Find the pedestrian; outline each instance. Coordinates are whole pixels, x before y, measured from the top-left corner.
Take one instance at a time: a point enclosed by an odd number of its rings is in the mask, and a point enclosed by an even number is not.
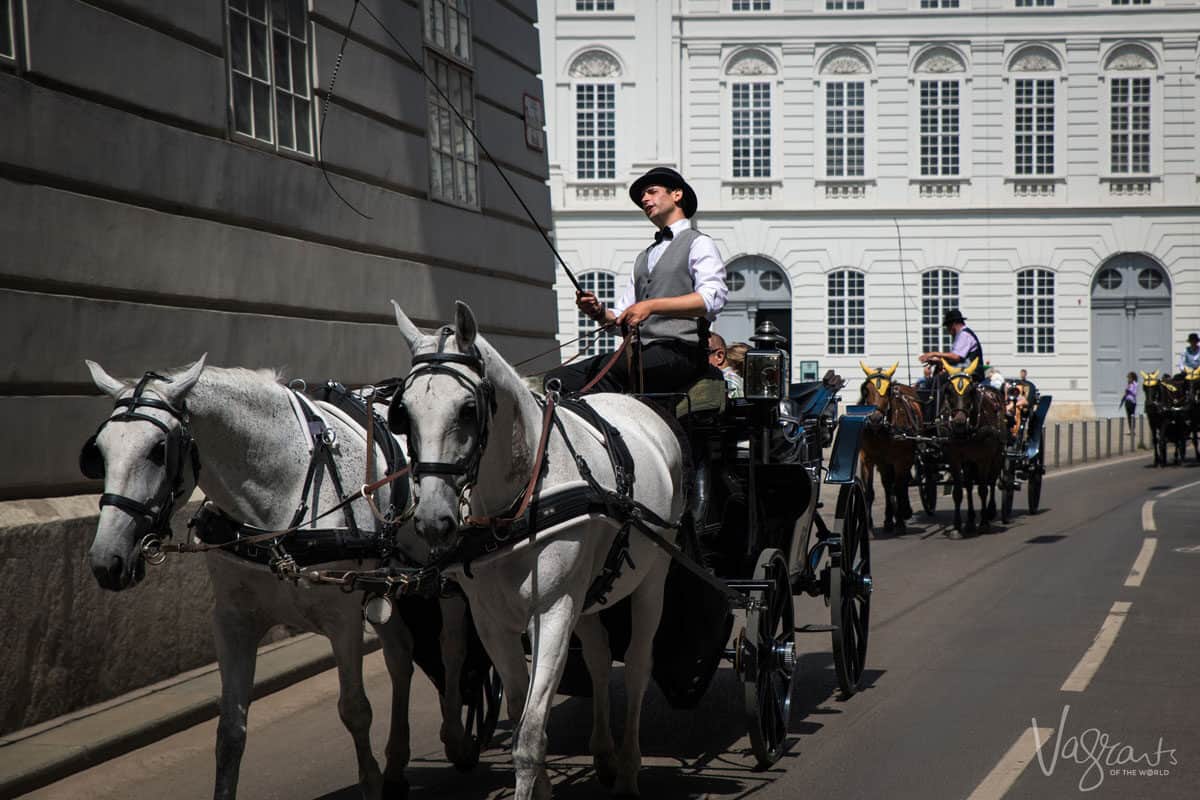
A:
[[[1134,432],[1134,417],[1136,409],[1136,404],[1138,392],[1138,382],[1136,372],[1129,372],[1127,375],[1127,382],[1121,404],[1125,411],[1129,433],[1132,436]]]
[[[750,344],[743,342],[736,342],[728,347],[726,351],[726,357],[727,361],[739,377],[744,381],[745,375],[745,357],[750,348]]]
[[[720,370],[726,385],[726,394],[730,399],[744,397],[743,379],[729,362],[725,339],[718,333],[714,331],[710,335],[709,341],[708,358],[710,364]]]

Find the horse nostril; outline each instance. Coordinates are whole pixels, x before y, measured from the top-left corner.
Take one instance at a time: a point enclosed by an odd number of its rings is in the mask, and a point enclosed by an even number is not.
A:
[[[93,574],[102,588],[111,589],[121,588],[121,582],[124,570],[124,563],[121,556],[114,554],[108,557],[107,563],[93,563]]]

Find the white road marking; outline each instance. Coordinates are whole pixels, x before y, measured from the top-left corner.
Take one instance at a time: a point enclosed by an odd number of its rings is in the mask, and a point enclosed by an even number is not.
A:
[[[1035,728],[1031,726],[1017,740],[988,775],[969,796],[967,800],[998,800],[1006,794],[1026,767],[1036,758],[1038,750],[1049,742],[1055,729],[1049,728]]]
[[[1157,546],[1157,537],[1145,537],[1142,547],[1124,584],[1127,587],[1140,587],[1144,577]]]
[[[1134,454],[1121,457],[1116,457],[1095,462],[1066,468],[1050,469],[1044,474],[1044,479],[1048,479],[1064,475],[1072,474],[1078,472],[1119,465],[1126,462],[1143,459],[1145,454]]]
[[[1197,481],[1179,486],[1162,492],[1155,497],[1157,498],[1163,498],[1180,491],[1195,486],[1200,485],[1200,481]]]
[[[1156,531],[1156,526],[1153,513],[1153,509],[1155,504],[1155,500],[1148,500],[1143,503],[1141,515],[1143,532],[1149,532]]]
[[[1130,602],[1117,601],[1113,605],[1092,644],[1059,690],[1081,692],[1085,690],[1095,675],[1113,644],[1131,606]]]

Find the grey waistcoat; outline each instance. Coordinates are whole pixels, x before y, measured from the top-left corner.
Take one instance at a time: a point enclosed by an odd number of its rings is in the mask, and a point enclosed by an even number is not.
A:
[[[635,300],[639,302],[644,300],[685,295],[695,292],[695,286],[688,269],[691,243],[701,234],[694,229],[689,228],[675,235],[651,272],[648,267],[649,248],[641,252],[634,263]],[[682,340],[690,344],[699,344],[702,332],[707,335],[708,320],[693,318],[680,318],[651,315],[640,327],[643,342],[668,339]]]

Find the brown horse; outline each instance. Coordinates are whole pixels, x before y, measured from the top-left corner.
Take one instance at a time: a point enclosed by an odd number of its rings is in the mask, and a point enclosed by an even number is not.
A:
[[[873,472],[878,467],[885,497],[884,532],[905,532],[905,521],[913,516],[908,494],[911,472],[915,457],[915,444],[900,434],[919,434],[922,421],[922,412],[915,390],[891,380],[898,364],[894,364],[888,369],[872,369],[860,360],[860,365],[866,376],[860,391],[860,404],[874,406],[875,410],[868,415],[862,438],[862,475],[867,492],[868,506],[874,499]]]
[[[1181,464],[1184,458],[1190,426],[1190,411],[1187,405],[1188,395],[1183,381],[1177,381],[1169,376],[1160,376],[1159,370],[1148,374],[1142,371],[1143,389],[1146,397],[1144,407],[1150,429],[1155,466],[1167,467],[1169,445],[1174,445],[1175,455],[1174,464]]]
[[[964,532],[961,515],[961,505],[964,489],[967,495],[968,511],[965,533],[972,534],[976,531],[972,488],[977,488],[980,499],[980,530],[987,531],[996,515],[995,485],[1003,466],[1005,444],[1007,437],[1000,398],[995,392],[972,379],[978,358],[963,368],[945,365],[946,379],[941,388],[940,414],[937,421],[938,435],[944,442],[943,451],[953,479],[953,495],[955,503],[954,531]]]

